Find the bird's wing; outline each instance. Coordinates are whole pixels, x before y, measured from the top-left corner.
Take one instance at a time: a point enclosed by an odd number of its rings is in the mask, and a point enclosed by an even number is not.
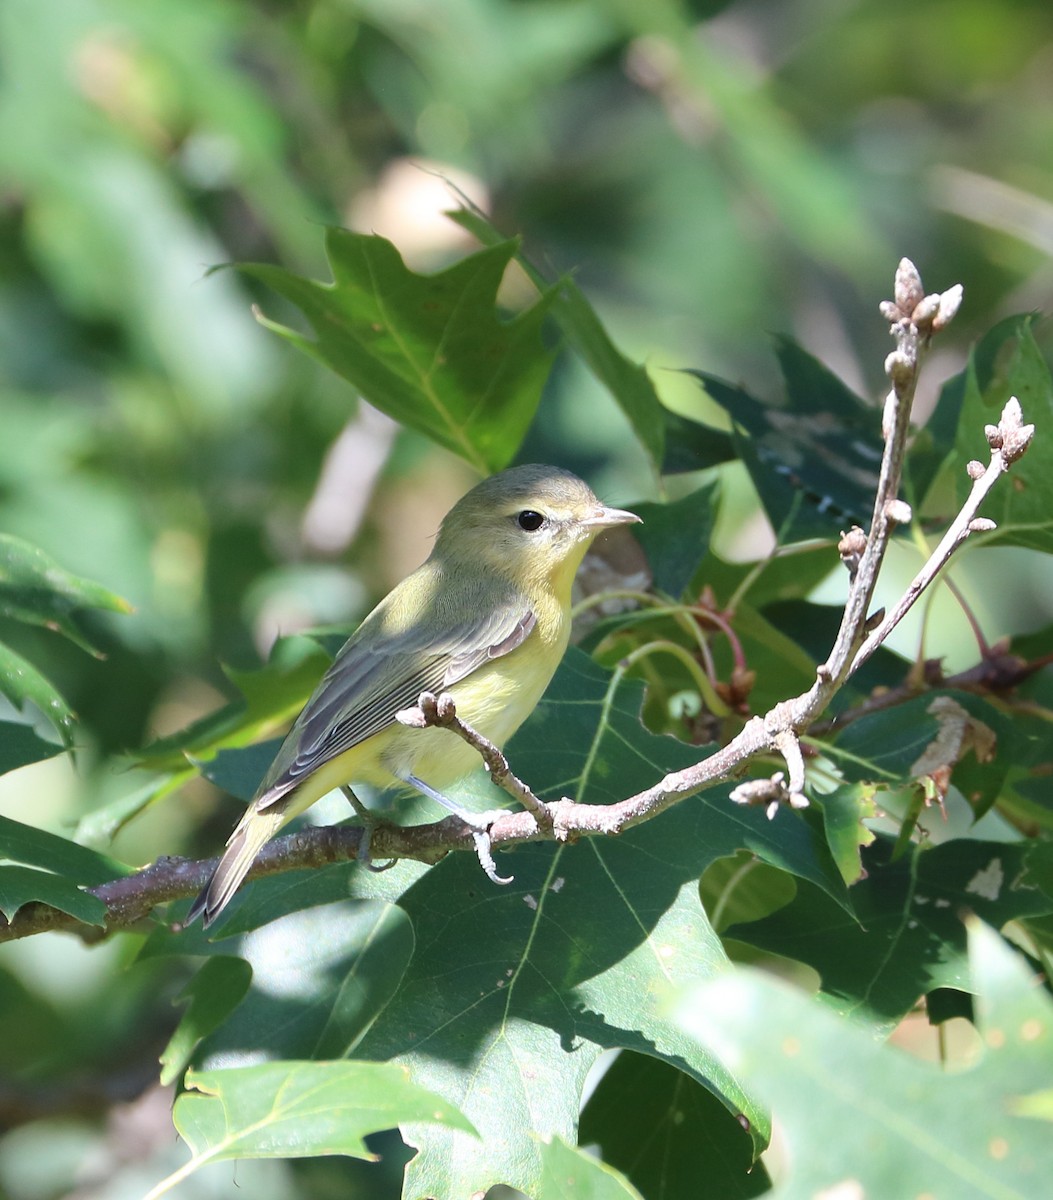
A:
[[[529,636],[537,620],[524,595],[511,591],[483,617],[414,622],[408,630],[390,633],[375,632],[383,622],[367,620],[343,647],[295,722],[262,784],[255,806],[261,811],[275,803],[323,765],[393,723],[396,712],[416,704],[421,691],[440,692],[487,662],[511,652]]]

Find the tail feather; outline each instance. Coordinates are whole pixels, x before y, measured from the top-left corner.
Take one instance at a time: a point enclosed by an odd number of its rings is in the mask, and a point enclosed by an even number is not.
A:
[[[284,811],[259,811],[253,804],[231,835],[224,853],[211,878],[191,906],[185,924],[190,924],[202,916],[205,929],[212,924],[231,900],[265,843],[278,832],[290,815]]]

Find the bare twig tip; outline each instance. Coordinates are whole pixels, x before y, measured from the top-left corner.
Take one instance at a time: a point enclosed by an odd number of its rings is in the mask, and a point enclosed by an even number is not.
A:
[[[963,289],[961,284],[957,284],[942,293],[939,298],[939,307],[932,323],[933,332],[938,332],[945,328],[955,317],[961,305],[963,296]]]
[[[1021,405],[1016,397],[1011,397],[1004,407],[997,431],[1001,446],[996,447],[988,432],[988,439],[993,448],[1002,448],[1004,463],[1008,466],[1015,462],[1027,449],[1034,434],[1034,425],[1024,425]],[[986,427],[985,432],[991,427]]]
[[[894,295],[895,302],[901,313],[905,315],[911,314],[924,297],[924,291],[920,275],[912,261],[905,257],[900,260],[895,276]]]
[[[892,499],[887,502],[885,511],[888,518],[893,524],[900,525],[908,524],[912,518],[912,510],[910,505],[902,499]]]
[[[931,329],[935,318],[940,309],[941,295],[933,293],[923,297],[910,314],[912,322],[921,330]]]

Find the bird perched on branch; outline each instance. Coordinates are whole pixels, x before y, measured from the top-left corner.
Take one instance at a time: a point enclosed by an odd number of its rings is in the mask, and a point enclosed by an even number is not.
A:
[[[358,808],[349,784],[412,787],[466,816],[441,792],[479,764],[477,752],[447,729],[412,729],[396,721],[396,714],[416,704],[421,692],[450,693],[460,718],[499,747],[514,733],[540,700],[567,646],[570,630],[570,594],[575,573],[594,537],[604,529],[640,520],[634,513],[604,506],[585,483],[569,472],[551,466],[527,465],[505,470],[474,487],[445,515],[430,557],[386,596],[345,643],[291,728],[209,881],[190,909],[187,924],[201,915],[208,927],[229,902],[264,844],[292,819],[329,791],[342,786]]]

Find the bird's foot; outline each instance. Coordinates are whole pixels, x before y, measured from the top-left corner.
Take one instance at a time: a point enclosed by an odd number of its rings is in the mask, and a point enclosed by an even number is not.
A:
[[[498,874],[493,857],[490,829],[496,820],[505,814],[505,810],[500,809],[477,813],[467,809],[453,801],[414,775],[407,775],[405,780],[427,797],[435,801],[453,813],[471,829],[478,860],[483,871],[492,882],[499,885],[507,885],[513,881],[514,876],[503,877]]]
[[[340,788],[362,822],[362,833],[358,848],[357,861],[368,870],[374,873],[380,873],[393,867],[399,860],[395,858],[379,865],[373,862],[370,851],[371,842],[376,823],[374,816],[361,802],[350,787],[346,785]]]

